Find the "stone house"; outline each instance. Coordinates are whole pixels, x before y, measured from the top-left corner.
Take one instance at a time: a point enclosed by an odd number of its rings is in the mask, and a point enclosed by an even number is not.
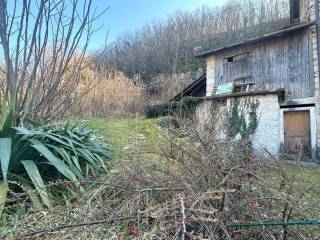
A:
[[[174,98],[178,100],[185,96],[196,96],[202,99],[197,111],[201,119],[209,116],[207,110],[213,99],[221,99],[228,104],[235,99],[245,100],[250,99],[257,99],[259,103],[258,110],[259,122],[253,137],[253,147],[258,150],[264,148],[276,156],[295,156],[299,153],[303,161],[318,162],[320,155],[320,101],[319,78],[319,51],[318,47],[320,42],[319,22],[319,0],[290,0],[290,19],[270,27],[262,27],[258,32],[252,26],[251,30],[254,34],[246,34],[246,38],[238,39],[234,37],[211,48],[197,56],[204,59],[206,63],[206,74],[200,78]],[[236,35],[242,37],[241,33]]]

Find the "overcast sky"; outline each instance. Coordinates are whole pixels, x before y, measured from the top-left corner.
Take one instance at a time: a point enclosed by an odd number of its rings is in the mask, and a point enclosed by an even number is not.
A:
[[[113,41],[123,32],[130,32],[144,25],[144,23],[151,21],[165,19],[170,14],[178,10],[189,11],[195,10],[203,5],[211,6],[219,6],[226,2],[226,0],[99,0],[94,2],[101,10],[110,5],[110,8],[97,23],[104,26],[97,34],[94,35],[90,45],[90,49],[93,50],[97,49],[103,45],[105,41],[105,37],[109,28],[108,42]]]

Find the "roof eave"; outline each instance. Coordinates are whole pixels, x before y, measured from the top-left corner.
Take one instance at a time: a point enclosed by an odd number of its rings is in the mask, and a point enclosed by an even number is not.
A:
[[[223,47],[208,51],[202,53],[195,56],[197,58],[203,58],[225,51],[230,50],[234,48],[243,46],[247,45],[266,40],[272,38],[276,38],[281,37],[293,32],[305,29],[317,23],[317,21],[310,21],[302,23],[301,23],[281,30],[266,34],[265,34],[261,36],[249,39],[248,40],[236,43]]]
[[[191,89],[195,87],[199,84],[201,84],[202,81],[206,81],[206,74],[202,74],[198,79],[194,81],[186,87],[179,93],[170,100],[171,101],[176,101],[182,98],[185,93]]]
[[[276,94],[280,97],[284,97],[285,93],[285,88],[278,88],[274,89],[258,90],[253,91],[237,93],[222,94],[210,96],[200,98],[203,100],[222,99],[228,98],[241,97],[254,96],[261,95]]]

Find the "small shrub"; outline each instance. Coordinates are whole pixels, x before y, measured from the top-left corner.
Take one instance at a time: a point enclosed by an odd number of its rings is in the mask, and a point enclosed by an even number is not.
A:
[[[61,179],[65,179],[73,185],[80,186],[80,182],[90,177],[96,176],[99,170],[103,168],[107,171],[107,165],[106,160],[111,159],[111,153],[103,139],[97,135],[92,131],[80,128],[76,125],[64,124],[60,124],[56,123],[31,129],[24,127],[9,127],[2,129],[2,138],[0,138],[0,156],[2,172],[1,178],[4,180],[2,194],[4,202],[7,191],[7,187],[8,180],[13,180],[18,182],[28,189],[35,188],[43,203],[46,207],[51,207],[50,194],[46,189],[46,184],[50,181],[55,181]],[[33,201],[34,204],[40,201]]]

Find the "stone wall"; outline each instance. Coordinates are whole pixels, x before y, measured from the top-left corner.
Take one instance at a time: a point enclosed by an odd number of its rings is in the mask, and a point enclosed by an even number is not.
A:
[[[312,27],[311,31],[312,45],[313,66],[313,75],[314,81],[315,87],[314,85],[315,91],[315,98],[314,96],[315,101],[316,111],[317,131],[317,157],[319,160],[320,156],[320,132],[319,134],[320,128],[320,88],[319,67],[319,55],[318,36],[317,29],[316,27]]]
[[[278,100],[278,96],[275,94],[270,94],[266,95],[257,96],[256,99],[258,99],[259,103],[258,115],[259,121],[258,127],[256,133],[253,138],[253,147],[255,150],[260,152],[264,147],[271,153],[275,156],[277,156],[279,152],[280,146],[280,108]]]
[[[320,87],[319,66],[319,39],[318,39],[320,35],[317,31],[319,31],[319,27],[313,26],[311,29],[312,48],[313,66],[313,74],[315,87],[315,102],[316,110],[317,132],[317,158],[319,161],[320,155]],[[320,0],[302,0],[308,2],[309,6],[310,15],[310,19],[314,21],[318,19],[319,17],[319,12],[316,12],[317,9],[316,4],[320,4]]]
[[[280,108],[277,94],[268,94],[264,95],[260,95],[241,97],[240,100],[242,101],[249,100],[258,100],[259,106],[257,110],[258,121],[258,126],[255,134],[253,137],[253,147],[256,153],[263,153],[263,148],[265,148],[272,154],[277,157],[279,152],[280,146]],[[211,108],[212,100],[206,100],[197,107],[196,115],[199,121],[202,130],[205,131],[206,127],[205,126],[210,123],[211,118],[217,119],[218,116],[212,116]],[[213,121],[222,126],[226,120],[225,116],[221,116],[222,114],[226,114],[231,105],[234,98],[227,98],[227,102],[226,107],[223,108],[223,111],[216,111],[213,113],[221,115],[218,118],[222,121]],[[221,131],[219,137],[226,136]]]
[[[197,107],[195,114],[197,114],[195,116],[199,126],[199,130],[201,131],[203,135],[205,135],[210,134],[214,129],[216,139],[225,139],[226,137],[226,127],[225,129],[228,113],[227,115],[228,111],[227,107],[226,102],[214,102],[213,104],[213,100],[208,99],[203,101],[202,101]]]
[[[318,0],[300,0],[300,20],[301,22],[306,21],[315,21],[316,19],[316,5]]]

